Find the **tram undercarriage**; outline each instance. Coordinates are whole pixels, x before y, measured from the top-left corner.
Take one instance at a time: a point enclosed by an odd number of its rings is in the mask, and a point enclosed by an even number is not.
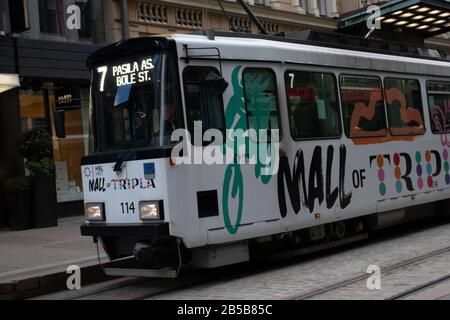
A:
[[[370,231],[381,229],[438,215],[450,215],[450,199],[438,202],[426,204],[337,222],[306,229],[254,239],[216,246],[209,246],[198,248],[188,249],[183,245],[182,241],[163,232],[167,226],[160,224],[147,227],[147,231],[152,230],[153,237],[144,236],[145,230],[137,226],[128,225],[124,226],[82,226],[83,235],[93,236],[96,243],[100,242],[113,263],[113,267],[104,266],[105,274],[113,276],[133,276],[159,278],[177,278],[182,266],[209,269],[256,260],[275,259],[284,259],[324,250],[367,239]]]

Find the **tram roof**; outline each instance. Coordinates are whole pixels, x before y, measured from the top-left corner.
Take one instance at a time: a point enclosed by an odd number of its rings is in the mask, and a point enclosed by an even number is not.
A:
[[[308,41],[271,36],[251,34],[223,33],[215,33],[213,37],[199,34],[175,34],[170,37],[180,45],[188,45],[190,59],[204,54],[204,48],[202,52],[195,50],[195,47],[219,49],[221,60],[241,60],[266,61],[345,68],[364,70],[426,75],[433,76],[450,77],[450,60],[430,57],[421,57],[382,50],[374,50],[367,48],[333,45],[319,44]],[[242,50],[244,48],[249,50]]]
[[[217,49],[220,53],[220,58],[224,60],[247,61],[258,61],[299,64],[362,70],[363,71],[374,71],[443,77],[450,77],[450,60],[441,58],[424,57],[385,50],[381,50],[345,44],[327,43],[263,35],[218,32],[207,35],[201,34],[177,34],[130,39],[107,46],[90,55],[88,59],[88,65],[90,69],[94,64],[122,56],[137,54],[145,51],[170,49],[175,42],[179,47],[179,54],[181,58],[186,58],[186,52],[182,49],[183,45],[187,45],[189,49],[189,58],[194,59],[201,56],[205,58],[205,48],[216,50],[216,59],[218,58]],[[194,48],[203,48],[201,52]],[[209,59],[215,59],[211,55]],[[172,45],[170,39],[174,40]]]

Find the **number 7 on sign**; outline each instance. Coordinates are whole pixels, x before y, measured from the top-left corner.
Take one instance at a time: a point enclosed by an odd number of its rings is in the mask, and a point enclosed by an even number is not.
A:
[[[105,80],[107,72],[107,66],[102,66],[97,69],[98,72],[101,73],[100,86],[100,92],[104,92],[104,88]]]

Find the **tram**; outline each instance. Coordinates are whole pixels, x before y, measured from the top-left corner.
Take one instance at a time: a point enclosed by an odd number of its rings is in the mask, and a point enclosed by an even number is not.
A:
[[[264,253],[298,249],[327,247],[365,237],[368,231],[448,211],[450,192],[450,142],[448,132],[450,121],[450,61],[445,58],[434,58],[312,44],[305,41],[261,35],[204,32],[197,34],[159,36],[126,40],[104,48],[90,56],[88,63],[92,76],[91,101],[91,153],[82,159],[82,169],[86,222],[81,228],[82,234],[100,242],[112,261],[133,257],[131,266],[107,268],[108,274],[176,277],[181,265],[189,264],[196,268],[212,268],[245,262]]]

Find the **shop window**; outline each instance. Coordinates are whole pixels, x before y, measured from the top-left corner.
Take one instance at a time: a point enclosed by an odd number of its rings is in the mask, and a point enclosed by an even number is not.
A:
[[[288,107],[290,125],[292,136],[295,140],[307,139],[330,138],[337,138],[341,135],[340,126],[336,80],[333,74],[303,71],[287,71],[285,75],[285,79]]]
[[[27,90],[20,90],[19,96],[20,102],[20,108],[21,128],[22,132],[26,132],[32,129],[41,128],[47,130],[48,128],[48,120],[45,109],[46,101],[45,102],[46,97],[43,90],[35,90],[29,89]]]
[[[391,135],[406,135],[423,134],[425,133],[425,129],[423,117],[423,110],[420,84],[418,80],[405,79],[385,78],[385,95],[387,103],[387,110]]]
[[[279,121],[277,83],[275,73],[270,69],[256,69],[250,68],[243,71],[244,94],[248,124],[250,129],[254,129],[258,133],[262,130],[279,130],[280,128]]]
[[[431,124],[432,132],[440,134],[449,132],[450,126],[450,83],[438,82],[429,82],[427,86],[429,107],[430,108]]]
[[[219,72],[215,68],[209,67],[190,67],[185,69],[183,77],[184,77],[185,92],[186,108],[188,125],[188,129],[193,132],[194,126],[194,122],[201,121],[203,130],[214,129],[225,130],[225,125],[223,101],[222,95],[206,84],[205,80],[210,72],[214,73],[219,76]]]
[[[80,97],[74,101],[74,106],[65,109],[65,123],[66,139],[54,139],[54,157],[56,173],[56,178],[57,196],[58,202],[65,202],[78,201],[83,199],[82,188],[82,178],[80,164],[80,159],[88,154],[89,130],[89,111],[88,107],[89,97],[89,88],[81,88],[80,93]],[[56,97],[53,95],[49,95],[49,103],[54,106]],[[53,114],[51,112],[52,122],[54,124]]]
[[[344,76],[340,78],[341,90],[341,95],[342,109],[345,132],[348,137],[386,136],[387,132],[386,119],[383,92],[380,79],[375,78]]]

